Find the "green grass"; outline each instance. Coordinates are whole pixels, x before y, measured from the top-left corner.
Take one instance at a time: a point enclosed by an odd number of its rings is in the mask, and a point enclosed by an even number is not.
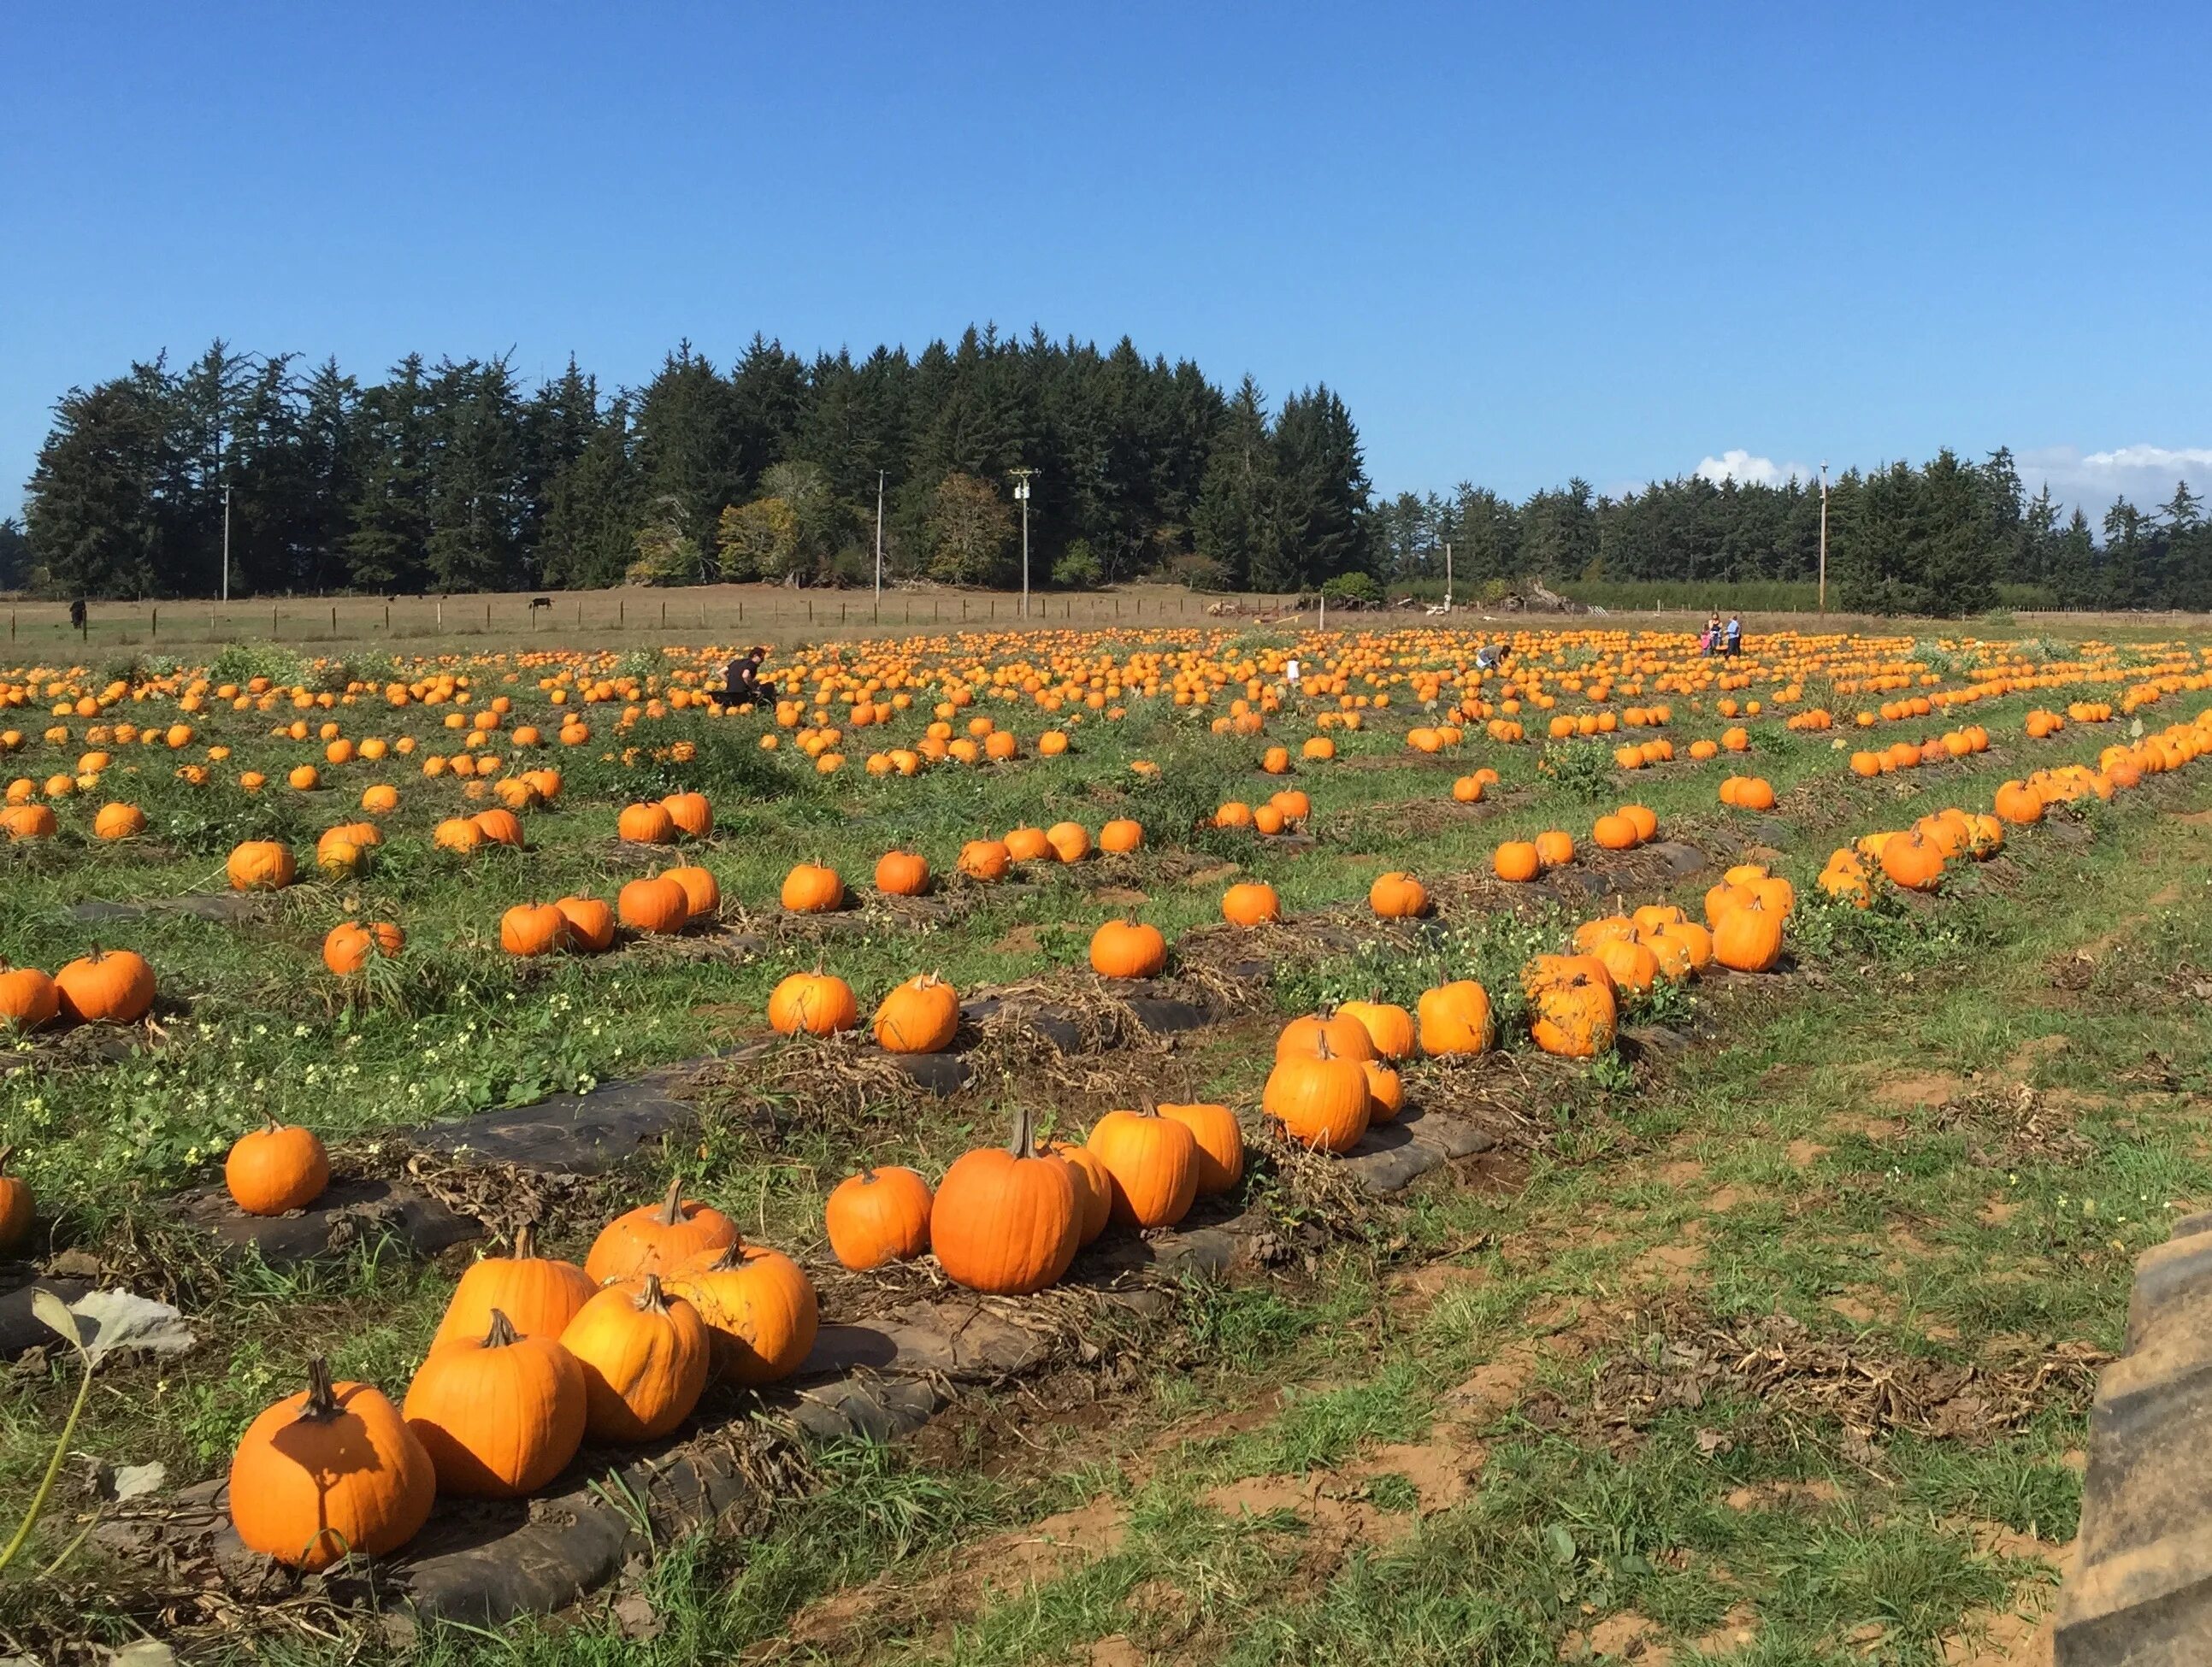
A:
[[[1980,1445],[1899,1434],[1868,1458],[1818,1407],[1720,1397],[1610,1440],[1581,1422],[1603,1364],[1683,1318],[1712,1326],[1787,1313],[1819,1337],[1903,1361],[1992,1361],[2022,1338],[2117,1346],[2130,1260],[2209,1180],[2192,1094],[2212,1076],[2191,980],[2212,965],[2212,835],[2165,815],[2212,800],[2191,772],[2082,815],[2087,841],[2026,831],[2002,869],[1960,873],[1936,911],[1824,908],[1811,881],[1832,846],[1949,803],[1981,807],[2003,779],[2094,755],[2121,725],[2081,725],[2030,743],[2020,719],[2039,694],[1978,705],[1997,744],[1978,758],[1863,783],[1826,737],[1757,723],[1753,764],[1784,797],[1773,816],[1723,809],[1715,790],[1742,758],[1609,774],[1608,798],[1651,804],[1665,834],[1724,856],[1758,844],[1804,896],[1791,943],[1819,980],[1670,997],[1658,1015],[1709,1039],[1671,1064],[1612,1061],[1531,1096],[1547,1136],[1507,1186],[1428,1186],[1304,1266],[1183,1293],[1169,1357],[1122,1394],[1110,1436],[1052,1429],[933,1465],[863,1447],[823,1453],[822,1485],[746,1538],[673,1547],[647,1576],[664,1630],[641,1642],[601,1618],[487,1640],[433,1631],[413,1651],[423,1661],[697,1660],[777,1640],[802,1605],[874,1578],[940,1578],[987,1538],[1106,1493],[1127,1512],[1119,1548],[1018,1596],[961,1592],[938,1615],[854,1623],[882,1658],[969,1662],[1067,1659],[1109,1634],[1206,1660],[1553,1661],[1568,1635],[1630,1610],[1677,1642],[1703,1636],[1740,1602],[1759,1612],[1754,1661],[1859,1659],[1850,1633],[1877,1626],[1897,1661],[1931,1660],[1941,1635],[2035,1573],[1976,1554],[1973,1521],[2063,1541],[2078,1506],[2079,1392],[2054,1385],[2021,1426]],[[0,1119],[65,1243],[149,1247],[208,1341],[190,1357],[117,1375],[76,1445],[112,1461],[163,1460],[179,1483],[220,1473],[242,1426],[325,1349],[340,1372],[401,1388],[434,1326],[453,1275],[372,1247],[310,1273],[214,1268],[163,1228],[162,1197],[215,1176],[228,1143],[264,1114],[307,1122],[362,1154],[423,1122],[594,1083],[751,1034],[773,984],[817,955],[793,943],[738,964],[641,949],[520,967],[496,952],[497,916],[511,902],[613,889],[635,871],[608,845],[616,806],[695,780],[716,797],[718,832],[696,849],[737,910],[767,911],[790,864],[820,856],[856,882],[895,845],[949,872],[962,841],[1018,824],[1139,815],[1149,839],[1128,874],[1170,939],[1215,918],[1222,879],[1185,884],[1165,866],[1229,863],[1274,884],[1294,914],[1354,904],[1379,871],[1483,871],[1497,842],[1557,825],[1585,835],[1593,808],[1537,771],[1537,746],[1410,754],[1400,712],[1346,735],[1337,765],[1304,768],[1321,844],[1306,852],[1193,825],[1224,799],[1265,797],[1256,746],[1159,701],[1080,730],[1069,757],[893,781],[764,766],[748,728],[673,717],[650,741],[695,740],[690,767],[605,744],[554,752],[568,783],[559,804],[526,817],[532,849],[449,862],[427,850],[430,825],[466,802],[396,761],[331,771],[343,786],[313,797],[177,782],[170,754],[128,749],[52,845],[0,850],[0,956],[49,967],[99,942],[142,949],[161,973],[163,1045],[118,1061],[74,1056],[0,1079]],[[695,1142],[647,1156],[609,1182],[611,1196],[646,1197],[675,1168],[767,1242],[817,1251],[822,1191],[864,1160],[940,1166],[998,1122],[1006,1091],[854,1122],[792,1095],[765,1121],[738,1094],[708,1101]],[[826,957],[870,1005],[897,979],[931,967],[965,988],[1075,961],[1105,909],[1083,875],[1050,870],[942,930],[833,939]],[[240,838],[276,834],[307,849],[378,779],[403,787],[380,860],[359,882],[301,884],[242,930],[171,912],[88,928],[68,908],[218,888],[222,854]],[[1449,916],[1419,953],[1325,952],[1279,967],[1272,997],[1282,1012],[1470,975],[1491,987],[1510,1031],[1521,964],[1580,917],[1538,912]],[[1252,1477],[1354,1475],[1376,1446],[1448,1439],[1481,1446],[1478,1483],[1465,1500],[1411,1521],[1404,1473],[1364,1476],[1364,1502],[1406,1531],[1337,1546],[1291,1515],[1241,1520],[1206,1502],[1213,1489]],[[314,962],[322,932],[353,914],[406,924],[405,979],[380,1003],[345,1002]],[[0,1378],[0,1510],[27,1496],[66,1399],[61,1372]],[[1502,1411],[1462,1428],[1448,1391],[1486,1364],[1534,1348],[1527,1385],[1565,1420]],[[1944,1072],[1974,1090],[1941,1112],[1875,1108],[1893,1130],[1852,1128],[1883,1080]],[[1197,1041],[1181,1066],[1212,1093],[1249,1103],[1261,1062]],[[75,834],[106,797],[143,803],[155,838],[117,848]],[[237,749],[228,771],[292,761],[258,713],[206,725]],[[1692,1242],[1703,1260],[1669,1297],[1640,1285],[1639,1258]],[[2054,995],[2050,962],[2118,933],[2087,990]],[[1729,1489],[1827,1480],[1836,1497],[1730,1509]],[[1407,1300],[1395,1279],[1436,1258],[1469,1274],[1431,1299]],[[1504,778],[1477,812],[1449,803],[1449,783],[1480,761]],[[335,1660],[337,1650],[288,1633],[254,1640],[257,1659]],[[356,711],[349,733],[430,733],[431,714]],[[2021,1082],[2058,1108],[2025,1141],[2007,1109]],[[55,1593],[0,1588],[0,1626],[40,1618]],[[20,767],[41,777],[82,749],[32,743]],[[1678,700],[1675,744],[1723,725]],[[2196,710],[2172,700],[2144,711],[2153,727]],[[1257,1407],[1259,1422],[1217,1432],[1224,1412]],[[2024,1042],[2066,1038],[2016,1070]]]

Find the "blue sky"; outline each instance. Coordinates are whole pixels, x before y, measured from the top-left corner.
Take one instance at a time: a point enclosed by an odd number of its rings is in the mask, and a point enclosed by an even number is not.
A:
[[[186,358],[218,335],[248,350],[294,350],[371,375],[403,353],[513,355],[526,377],[577,356],[606,382],[640,381],[683,336],[723,362],[757,329],[800,350],[926,340],[985,319],[1192,357],[1222,382],[1251,371],[1271,395],[1325,379],[1352,405],[1378,488],[1444,488],[1467,477],[1519,494],[1578,473],[1606,490],[1696,469],[1861,463],[2009,444],[2083,500],[2164,494],[2178,470],[2212,488],[2212,117],[2203,94],[2212,5],[1794,6],[939,6],[409,5],[7,6],[0,25],[0,513],[14,510],[57,394],[163,349]]]

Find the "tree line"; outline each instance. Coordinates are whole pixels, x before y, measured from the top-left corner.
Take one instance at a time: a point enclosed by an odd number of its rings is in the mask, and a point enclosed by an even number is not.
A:
[[[1073,588],[1155,575],[1208,589],[1371,596],[1439,587],[1447,543],[1461,592],[1595,579],[1712,585],[1813,579],[1820,541],[1819,488],[1675,478],[1609,499],[1579,478],[1516,500],[1480,486],[1375,501],[1352,415],[1325,385],[1269,403],[1249,377],[1225,388],[1188,361],[971,327],[956,342],[803,357],[758,336],[726,367],[682,343],[641,387],[606,389],[574,362],[531,388],[510,358],[400,361],[377,380],[216,343],[181,369],[161,357],[60,399],[27,489],[23,524],[0,523],[0,587],[59,597],[207,597],[222,586],[227,504],[231,594],[467,591],[738,580],[861,585],[873,578],[878,532],[887,577],[1005,587],[1021,578],[1020,471],[1025,471],[1031,581]],[[2212,609],[2212,530],[2186,484],[2155,510],[2116,502],[2098,527],[2023,483],[2008,451],[1976,463],[1947,451],[1927,463],[1844,471],[1827,500],[1831,597],[1850,610],[1966,615],[1995,606]]]
[[[1947,449],[1923,466],[1900,462],[1869,470],[1849,470],[1828,482],[1828,574],[1832,603],[1848,611],[1963,617],[1999,606],[2096,609],[2212,609],[2212,523],[2185,481],[2165,506],[2146,511],[2121,498],[2102,516],[2100,537],[2081,509],[2062,506],[2046,484],[2031,497],[2007,448],[1977,464]],[[1449,541],[1454,580],[1468,591],[1535,578],[1554,585],[1578,580],[1651,581],[1726,585],[1756,581],[1814,581],[1819,570],[1822,498],[1818,482],[1793,480],[1772,486],[1686,476],[1607,500],[1579,478],[1516,502],[1466,482],[1449,495],[1404,494],[1376,507],[1372,540],[1383,582],[1402,584],[1441,578]]]
[[[803,358],[758,336],[726,369],[683,343],[641,388],[607,391],[576,364],[528,389],[507,357],[429,363],[412,355],[369,384],[327,362],[237,353],[220,342],[180,370],[160,358],[58,401],[0,578],[53,596],[209,596],[222,585],[227,498],[232,594],[346,591],[409,593],[763,580],[805,585],[869,582],[879,533],[886,574],[995,587],[1019,582],[1022,546],[1014,471],[1030,470],[1030,566],[1036,582],[1080,587],[1162,573],[1206,588],[1292,590],[1369,567],[1370,488],[1350,413],[1326,386],[1293,394],[1272,412],[1250,381],[1225,392],[1191,363],[1144,357],[1127,338],[1111,349],[970,328],[956,343]]]

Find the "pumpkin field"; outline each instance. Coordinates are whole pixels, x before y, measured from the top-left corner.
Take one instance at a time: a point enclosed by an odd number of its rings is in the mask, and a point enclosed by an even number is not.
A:
[[[2211,1192],[2212,640],[1773,633],[1715,658],[1683,632],[1631,628],[1044,627],[813,641],[774,653],[772,701],[719,704],[726,644],[316,658],[264,644],[191,659],[1,668],[0,1658],[87,1662],[154,1640],[192,1659],[301,1662],[1978,1663],[2032,1659],[2075,1525],[2088,1396],[2123,1337],[2132,1259]]]

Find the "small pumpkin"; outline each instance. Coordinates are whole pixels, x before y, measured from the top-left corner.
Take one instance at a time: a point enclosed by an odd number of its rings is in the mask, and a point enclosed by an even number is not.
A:
[[[730,1218],[707,1204],[682,1197],[683,1181],[676,1179],[659,1203],[641,1206],[617,1217],[601,1230],[586,1256],[584,1270],[595,1287],[647,1274],[669,1272],[704,1251],[723,1249],[740,1242],[739,1230]]]
[[[1371,1099],[1363,1061],[1335,1054],[1324,1035],[1313,1054],[1279,1058],[1264,1083],[1262,1111],[1282,1125],[1288,1137],[1307,1149],[1340,1154],[1349,1151],[1366,1132],[1371,1115]]]
[[[967,841],[962,847],[957,862],[958,871],[965,876],[985,882],[994,882],[1004,879],[1010,870],[1014,857],[1004,841],[982,840]]]
[[[374,959],[396,959],[404,948],[404,934],[396,924],[388,922],[363,923],[348,920],[332,928],[325,938],[321,955],[327,970],[342,978],[360,973]]]
[[[1367,1077],[1370,1100],[1370,1125],[1395,1121],[1403,1109],[1406,1094],[1400,1073],[1378,1060],[1364,1062],[1363,1069]]]
[[[454,1339],[433,1348],[410,1386],[401,1409],[407,1424],[432,1460],[440,1491],[461,1496],[511,1498],[538,1491],[564,1469],[580,1447],[586,1425],[586,1396],[583,1368],[556,1337],[525,1336],[495,1307],[481,1337]]]
[[[1778,964],[1784,945],[1784,918],[1782,912],[1768,906],[1764,899],[1755,895],[1723,913],[1712,928],[1713,955],[1722,966],[1741,972],[1765,972]]]
[[[720,900],[718,882],[713,873],[703,866],[693,864],[668,869],[660,877],[678,885],[685,894],[687,922],[712,921],[719,912]]]
[[[1112,1110],[1099,1119],[1085,1143],[1105,1168],[1112,1182],[1111,1217],[1116,1222],[1146,1230],[1172,1226],[1187,1214],[1195,1197],[1199,1180],[1199,1153],[1193,1131],[1181,1122],[1161,1116],[1155,1106],[1139,1111]]]
[[[1097,1155],[1084,1145],[1058,1141],[1046,1142],[1042,1149],[1047,1155],[1061,1158],[1068,1166],[1076,1187],[1079,1225],[1079,1244],[1085,1246],[1096,1240],[1111,1221],[1113,1185],[1111,1178]]]
[[[617,895],[617,912],[621,923],[647,935],[672,935],[681,931],[690,918],[690,897],[680,882],[665,876],[653,876],[633,880],[624,884]]]
[[[1337,1057],[1360,1061],[1376,1057],[1373,1035],[1358,1018],[1340,1008],[1291,1020],[1279,1031],[1275,1048],[1276,1061],[1318,1056],[1324,1042]]]
[[[557,952],[565,946],[568,937],[567,917],[558,906],[549,904],[518,904],[503,912],[500,930],[501,948],[507,955],[520,958],[529,958]]]
[[[1337,1009],[1338,1015],[1353,1019],[1367,1031],[1377,1058],[1388,1062],[1410,1058],[1414,1050],[1416,1037],[1414,1021],[1404,1008],[1384,1002],[1352,1000],[1341,1003]]]
[[[1100,832],[1097,846],[1103,852],[1113,854],[1127,854],[1138,851],[1143,846],[1144,834],[1140,822],[1130,818],[1115,818],[1104,822]]]
[[[1176,1122],[1189,1131],[1195,1145],[1197,1158],[1197,1197],[1216,1197],[1232,1191],[1241,1179],[1244,1170],[1244,1148],[1242,1130],[1234,1113],[1224,1105],[1202,1102],[1159,1105],[1158,1116]]]
[[[137,952],[129,950],[104,951],[95,947],[87,955],[68,963],[55,975],[54,981],[61,1015],[70,1022],[134,1023],[150,1009],[156,990],[152,967]]]
[[[226,1187],[240,1209],[253,1215],[276,1216],[311,1205],[329,1187],[330,1167],[326,1149],[314,1132],[299,1125],[280,1125],[271,1118],[262,1129],[248,1132],[234,1143],[225,1161]]]
[[[927,1250],[932,1192],[923,1177],[911,1169],[892,1165],[867,1169],[838,1184],[825,1203],[825,1226],[833,1252],[846,1268],[863,1271],[892,1261],[915,1258]]]
[[[1089,944],[1089,961],[1093,971],[1103,977],[1118,979],[1147,979],[1155,976],[1165,968],[1168,951],[1164,935],[1152,924],[1131,919],[1105,922],[1096,930]]]
[[[779,982],[767,1003],[767,1015],[771,1027],[780,1034],[825,1036],[858,1028],[859,1018],[855,996],[846,980],[817,968],[813,973],[793,973]]]
[[[437,1482],[434,1464],[398,1409],[372,1385],[331,1379],[323,1360],[310,1361],[308,1389],[269,1407],[252,1421],[235,1450],[229,1472],[228,1498],[234,1528],[246,1548],[295,1567],[317,1571],[349,1555],[380,1556],[399,1549],[422,1527],[434,1503]]]
[[[1534,842],[1539,860],[1546,869],[1566,865],[1575,861],[1576,848],[1571,836],[1562,830],[1553,829],[1540,833]]]
[[[560,1345],[577,1359],[586,1384],[586,1435],[592,1440],[629,1445],[655,1439],[674,1429],[694,1409],[709,1379],[712,1356],[709,1336],[702,1317],[690,1302],[665,1294],[657,1271],[606,1284],[586,1302],[562,1333]]]
[[[639,803],[626,806],[617,816],[617,838],[630,843],[654,845],[673,843],[678,827],[671,812],[661,803]]]
[[[1072,821],[1064,821],[1055,824],[1046,831],[1046,840],[1054,858],[1062,864],[1079,864],[1092,853],[1092,843],[1089,833],[1081,824]]]
[[[1007,1146],[969,1150],[954,1161],[935,1191],[931,1210],[931,1246],[946,1277],[967,1288],[991,1294],[1026,1295],[1050,1285],[1065,1274],[1079,1246],[1081,1228],[1075,1181],[1066,1161],[1036,1153],[1032,1114],[1025,1108],[1018,1111]]]
[[[661,809],[665,811],[678,832],[693,838],[703,838],[712,832],[714,824],[712,805],[705,795],[694,791],[684,791],[666,797],[659,802]]]
[[[120,840],[137,837],[145,831],[148,821],[140,807],[125,803],[113,802],[102,806],[94,817],[93,830],[96,838],[106,840]]]
[[[1611,979],[1603,964],[1589,956],[1537,956],[1524,980],[1530,1003],[1531,1035],[1541,1050],[1562,1057],[1587,1059],[1612,1047],[1618,1021],[1618,1007]]]
[[[1398,870],[1380,875],[1370,885],[1369,898],[1370,909],[1378,918],[1413,918],[1426,913],[1430,903],[1425,888],[1413,876]]]
[[[280,890],[290,885],[295,876],[296,862],[289,847],[277,841],[246,841],[235,846],[227,860],[226,870],[230,888],[241,892]]]
[[[554,905],[566,921],[570,947],[591,953],[600,953],[610,948],[614,940],[617,924],[613,909],[602,900],[573,895],[560,900]]]
[[[781,886],[780,899],[784,910],[795,913],[831,912],[843,906],[846,891],[842,879],[834,870],[818,864],[803,863],[790,870]]]
[[[886,1052],[898,1053],[935,1053],[945,1051],[956,1038],[961,1019],[957,991],[936,973],[920,974],[896,987],[885,997],[874,1016],[872,1029],[877,1043]]]
[[[6,1164],[15,1149],[11,1145],[0,1145],[0,1256],[11,1255],[28,1241],[35,1216],[35,1201],[28,1184],[18,1177],[6,1174]]]
[[[60,998],[55,980],[40,968],[29,967],[0,969],[0,1025],[21,1032],[33,1031],[57,1018],[60,1009]]]
[[[1493,854],[1493,870],[1498,879],[1511,883],[1524,883],[1534,881],[1542,873],[1543,863],[1536,845],[1530,841],[1505,841],[1498,846]]]
[[[884,853],[878,860],[873,874],[876,890],[888,895],[918,897],[928,891],[932,874],[926,858],[915,852],[894,851]]]
[[[445,1343],[475,1339],[485,1334],[495,1310],[504,1314],[519,1335],[557,1340],[569,1322],[598,1288],[583,1269],[568,1261],[537,1255],[535,1229],[526,1223],[517,1231],[511,1256],[481,1258],[463,1272],[432,1342],[433,1349]]]
[[[1456,980],[1425,991],[1416,1003],[1421,1052],[1432,1058],[1466,1057],[1487,1052],[1495,1039],[1492,1007],[1486,989],[1474,980]]]
[[[1027,827],[1020,827],[1009,831],[1002,840],[1013,862],[1026,862],[1044,860],[1053,857],[1053,847],[1045,830]]]
[[[720,1378],[747,1386],[763,1385],[789,1377],[802,1366],[813,1348],[818,1328],[818,1305],[813,1286],[796,1264],[781,1253],[762,1246],[733,1246],[693,1258],[669,1277],[668,1294],[694,1306],[708,1328],[712,1370]]]
[[[1221,906],[1224,919],[1233,924],[1250,926],[1279,921],[1281,914],[1279,898],[1272,885],[1259,882],[1244,882],[1231,885],[1224,894]]]

